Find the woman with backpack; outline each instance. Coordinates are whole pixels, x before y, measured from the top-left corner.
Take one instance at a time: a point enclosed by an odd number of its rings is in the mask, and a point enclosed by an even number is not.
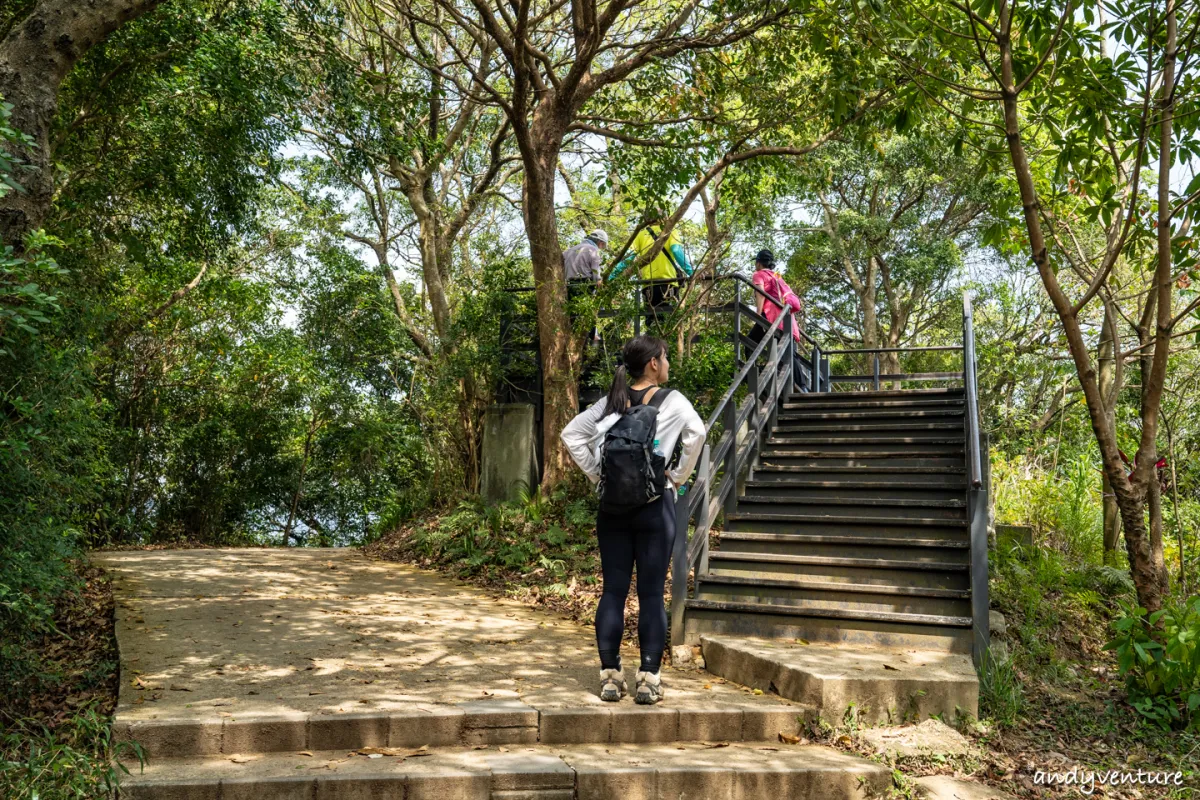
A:
[[[635,702],[648,705],[662,701],[664,692],[659,672],[668,631],[663,591],[676,531],[675,509],[676,489],[687,481],[697,461],[706,437],[704,424],[689,401],[681,393],[661,386],[669,377],[667,346],[663,340],[643,335],[630,340],[623,349],[623,365],[618,367],[609,394],[575,417],[560,435],[576,464],[599,488],[600,502],[597,529],[603,577],[603,592],[596,614],[595,626],[601,666],[600,698],[613,703],[628,693],[621,664],[620,647],[624,629],[624,610],[635,564],[639,605],[640,668],[636,675]]]
[[[798,318],[803,308],[803,303],[777,271],[775,260],[771,250],[763,249],[757,254],[752,282],[762,293],[755,292],[757,310],[767,321],[768,325],[773,324],[786,308],[792,309],[791,330],[793,339],[798,346],[801,338]],[[793,366],[793,381],[803,393],[808,390],[809,381],[807,367],[800,357],[797,348]],[[768,331],[759,321],[747,335],[757,346]]]

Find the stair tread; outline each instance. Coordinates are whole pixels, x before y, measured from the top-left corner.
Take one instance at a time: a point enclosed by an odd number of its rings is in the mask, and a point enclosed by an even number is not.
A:
[[[965,489],[965,483],[955,482],[923,483],[905,483],[893,481],[869,481],[849,479],[845,480],[821,480],[798,478],[789,478],[782,480],[754,480],[745,482],[747,487],[800,488],[882,489],[945,491],[961,491]]]
[[[966,499],[915,499],[903,498],[815,496],[787,497],[778,497],[747,494],[738,498],[738,504],[749,503],[815,505],[840,505],[865,506],[966,508]],[[753,483],[747,483],[748,487],[756,485]]]
[[[945,449],[941,451],[929,453],[907,451],[845,451],[841,452],[820,450],[777,449],[778,445],[774,443],[769,443],[767,448],[764,448],[763,457],[797,457],[840,458],[846,459],[859,458],[894,458],[898,457],[921,458],[963,456],[963,449]]]
[[[966,472],[965,467],[955,467],[951,466],[939,467],[893,466],[825,466],[817,467],[773,465],[765,465],[755,469],[756,473],[766,472],[793,473],[815,473],[832,472],[837,473],[874,472],[889,474],[953,474],[962,475]]]
[[[828,544],[843,545],[959,549],[969,549],[968,540],[932,539],[925,538],[915,539],[899,537],[874,537],[857,535],[778,533],[739,531],[727,531],[720,534],[721,541],[753,541],[764,542]]]
[[[962,417],[965,411],[961,405],[943,407],[906,409],[896,407],[862,408],[851,411],[828,411],[814,412],[803,409],[794,409],[780,412],[779,418],[783,420],[835,420],[861,418],[870,419],[893,417],[904,419],[917,419],[947,417]]]
[[[970,592],[966,590],[947,589],[917,586],[904,586],[885,584],[846,583],[827,581],[813,581],[750,577],[706,573],[700,576],[701,595],[705,590],[706,585],[715,584],[724,585],[748,586],[769,589],[794,589],[852,593],[955,599],[970,599]]]
[[[968,628],[972,626],[972,619],[967,617],[838,608],[821,608],[748,602],[690,599],[686,601],[686,608],[697,610],[771,614],[785,616],[806,616],[838,619],[936,625]]]
[[[965,528],[967,524],[965,520],[931,518],[835,516],[812,514],[787,514],[741,511],[726,515],[727,521],[760,521],[764,522],[846,524],[923,526],[956,527]]]
[[[768,439],[768,443],[773,445],[804,444],[812,445],[821,444],[837,444],[841,445],[858,444],[870,445],[875,444],[897,445],[906,444],[942,444],[963,446],[963,437],[958,438],[945,436],[919,436],[897,437],[881,440],[869,437],[849,437],[845,438],[823,437],[806,437],[796,436],[790,434],[785,436],[779,436],[771,435]]]
[[[789,555],[760,553],[735,553],[723,551],[711,551],[709,555],[710,564],[719,561],[732,561],[819,566],[842,566],[856,568],[867,568],[909,570],[966,572],[969,568],[969,564],[963,563],[914,561],[903,559],[862,558],[854,557]]]
[[[963,389],[955,387],[940,387],[927,389],[877,390],[837,392],[803,393],[792,392],[788,398],[813,398],[842,397],[869,398],[886,398],[911,396],[924,398],[944,396],[948,397],[963,396]]]
[[[794,435],[798,434],[839,432],[854,433],[895,433],[947,431],[962,431],[962,423],[924,423],[898,422],[889,424],[867,425],[846,424],[828,425],[794,425],[791,420],[780,420],[773,430],[773,434],[781,434]]]

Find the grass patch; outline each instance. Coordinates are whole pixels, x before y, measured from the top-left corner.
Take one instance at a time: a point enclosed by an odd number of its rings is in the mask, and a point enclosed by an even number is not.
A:
[[[47,800],[112,797],[122,772],[113,759],[118,756],[136,761],[142,754],[129,743],[114,743],[111,737],[111,719],[117,699],[118,661],[115,637],[112,593],[108,578],[100,569],[76,563],[77,586],[59,597],[49,631],[34,641],[26,662],[31,666],[19,676],[6,676],[0,699],[0,796],[10,800]]]

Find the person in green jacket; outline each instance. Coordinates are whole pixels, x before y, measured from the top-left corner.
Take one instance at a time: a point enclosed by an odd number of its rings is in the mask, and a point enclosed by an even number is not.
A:
[[[646,323],[648,328],[652,321],[670,314],[672,300],[678,300],[678,281],[691,276],[694,270],[678,238],[677,231],[672,229],[661,251],[640,270],[640,278],[645,281],[663,281],[646,287],[644,291],[647,303]],[[649,223],[638,232],[632,244],[630,253],[619,263],[610,276],[610,280],[616,279],[638,256],[650,249],[661,234],[667,214],[661,211],[656,211],[651,215]]]

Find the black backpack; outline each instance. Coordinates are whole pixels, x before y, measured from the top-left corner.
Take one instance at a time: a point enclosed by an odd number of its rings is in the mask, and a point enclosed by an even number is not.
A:
[[[654,452],[654,442],[657,437],[657,419],[659,407],[673,390],[659,387],[647,403],[632,404],[606,433],[601,450],[601,477],[599,485],[600,509],[612,513],[629,513],[661,497],[666,489],[666,458]]]

